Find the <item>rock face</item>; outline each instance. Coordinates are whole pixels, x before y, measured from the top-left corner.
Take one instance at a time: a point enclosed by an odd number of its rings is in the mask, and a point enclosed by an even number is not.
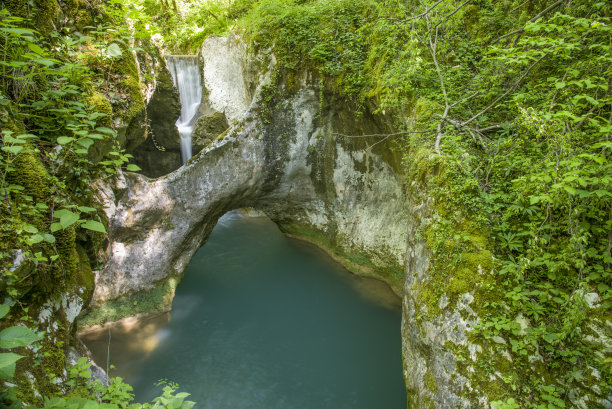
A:
[[[229,124],[242,120],[244,114],[251,104],[257,88],[261,80],[258,74],[257,63],[252,55],[247,52],[245,45],[238,36],[231,34],[227,37],[212,37],[205,41],[199,54],[204,89],[200,111],[204,117],[216,112],[223,113]]]
[[[143,174],[149,177],[158,177],[178,169],[181,165],[180,138],[175,122],[179,118],[181,111],[179,92],[173,84],[171,74],[163,63],[160,67],[155,89],[146,107],[146,113],[149,123],[149,132],[146,140],[133,151],[134,161],[142,170]]]

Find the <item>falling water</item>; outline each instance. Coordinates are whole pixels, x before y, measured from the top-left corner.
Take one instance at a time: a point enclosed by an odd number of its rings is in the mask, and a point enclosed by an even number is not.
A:
[[[179,90],[181,106],[181,114],[176,123],[180,135],[181,153],[183,164],[192,156],[192,134],[194,126],[201,100],[202,94],[201,76],[196,56],[167,56],[167,62],[175,85]]]

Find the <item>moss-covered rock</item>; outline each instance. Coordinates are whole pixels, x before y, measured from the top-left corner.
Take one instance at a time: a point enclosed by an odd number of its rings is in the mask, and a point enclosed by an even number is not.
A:
[[[194,148],[194,152],[197,152],[208,145],[220,135],[227,130],[229,126],[225,114],[221,112],[215,112],[208,115],[202,116],[195,123],[192,137]]]
[[[106,96],[100,93],[95,92],[86,99],[86,103],[90,106],[92,111],[104,114],[104,116],[99,117],[97,120],[97,125],[107,127],[111,126],[113,115],[113,110],[112,105]]]
[[[28,17],[31,11],[34,10],[33,22],[37,30],[43,34],[47,34],[54,28],[54,24],[61,10],[57,0],[35,0],[32,7],[32,3],[24,0],[4,0],[3,4],[11,13],[20,17],[24,18]]]
[[[176,277],[172,277],[155,284],[154,289],[142,291],[104,303],[84,312],[79,318],[79,329],[85,329],[97,325],[118,321],[124,318],[133,316],[137,314],[144,314],[170,311],[175,290],[180,280]]]
[[[176,120],[180,117],[181,111],[180,97],[178,91],[174,85],[170,72],[164,64],[160,68],[156,78],[156,83],[155,90],[146,108],[151,133],[148,137],[154,137],[158,146],[165,148],[167,150],[178,149],[180,142],[180,137],[177,129],[175,125]]]
[[[86,100],[86,103],[92,112],[100,113],[105,115],[96,119],[96,125],[103,127],[112,127],[113,109],[112,105],[106,96],[100,93],[93,92]],[[107,154],[112,151],[115,141],[110,136],[106,135],[104,140],[95,140],[93,144],[89,149],[88,156],[91,161],[95,163],[99,162]]]
[[[119,87],[126,98],[124,101],[120,101],[114,110],[117,114],[114,119],[118,124],[118,138],[120,145],[126,149],[130,153],[145,140],[147,134],[146,109],[142,86],[138,66],[134,56],[124,45],[122,48],[123,55],[116,64],[115,70],[121,77]]]
[[[160,177],[181,167],[180,136],[174,122],[179,118],[181,110],[179,93],[173,83],[171,74],[163,62],[156,75],[155,90],[146,107],[149,130],[146,140],[133,151],[134,161],[141,169],[141,173],[149,177]]]

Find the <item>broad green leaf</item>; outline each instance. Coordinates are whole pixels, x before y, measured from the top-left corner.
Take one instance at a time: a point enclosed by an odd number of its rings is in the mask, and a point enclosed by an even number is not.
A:
[[[81,224],[81,227],[86,229],[103,233],[106,233],[106,230],[103,224],[99,222],[92,220],[88,220]]]
[[[29,233],[38,233],[38,229],[34,226],[27,224],[23,226],[24,231],[25,231]]]
[[[92,139],[85,137],[83,137],[78,140],[78,143],[85,148],[89,148],[94,142]]]
[[[126,168],[126,170],[134,172],[140,171],[141,169],[141,168],[134,164],[128,164]]]
[[[82,409],[97,409],[99,406],[98,402],[90,400],[86,401],[81,408]]]
[[[0,318],[2,318],[7,315],[10,309],[10,306],[2,304],[1,306],[0,304]]]
[[[61,209],[57,211],[56,211],[54,215],[54,217],[58,218],[60,219],[59,223],[60,223],[62,229],[64,229],[75,223],[75,222],[79,220],[79,215],[70,211],[66,209]]]
[[[196,402],[190,401],[186,401],[184,402],[183,403],[181,409],[191,409],[195,406]]]
[[[55,64],[59,62],[60,61],[52,59],[46,58],[32,58],[32,61],[38,63],[47,67],[53,66]]]
[[[26,346],[31,344],[41,339],[32,329],[22,326],[13,326],[0,331],[0,348],[10,349],[13,348]]]
[[[572,187],[567,185],[563,185],[563,188],[571,195],[573,195],[577,193],[577,191],[576,189]]]
[[[52,223],[50,227],[51,231],[51,232],[55,232],[61,230],[62,230],[62,225],[60,223],[54,222],[56,223]]]
[[[28,238],[28,243],[31,244],[36,244],[41,242],[45,239],[44,238],[41,234],[34,234]]]
[[[44,241],[45,241],[52,244],[56,242],[56,240],[54,236],[50,234],[46,233],[44,233],[42,234]]]
[[[20,359],[24,357],[14,353],[0,353],[0,379],[12,379],[14,375],[15,371],[15,363]]]
[[[10,34],[14,36],[19,36],[25,34],[33,34],[34,32],[35,31],[29,29],[15,28],[8,28],[2,27],[1,29],[0,27],[0,32],[5,32]]]
[[[78,206],[77,209],[81,212],[88,213],[95,212],[96,210],[95,208],[84,206]]]
[[[114,130],[106,127],[97,127],[95,130],[98,132],[106,134],[112,136],[113,136],[117,133]]]
[[[24,150],[23,146],[5,146],[1,148],[3,151],[11,153],[16,155],[17,154]]]
[[[61,136],[57,138],[57,140],[58,144],[63,145],[65,145],[75,140],[76,139],[72,137],[62,136]]]
[[[115,43],[111,43],[108,47],[106,51],[108,57],[113,58],[121,58],[123,54],[122,53],[121,48]]]
[[[46,53],[44,51],[42,48],[37,45],[32,43],[28,43],[27,45],[29,49],[35,53],[42,55]]]

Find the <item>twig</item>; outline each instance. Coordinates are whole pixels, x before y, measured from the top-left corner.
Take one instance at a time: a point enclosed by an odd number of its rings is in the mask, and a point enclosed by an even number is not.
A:
[[[501,124],[496,124],[498,125],[493,125],[483,128],[478,129],[474,129],[474,131],[481,133],[485,133],[491,131],[499,129],[503,129],[503,125]]]
[[[465,102],[470,99],[478,95],[479,93],[479,91],[476,92],[450,105],[451,109],[452,108],[461,103]]]
[[[383,137],[381,136],[387,137],[408,134],[417,134],[428,133],[431,131],[405,131],[403,132],[379,134],[375,134],[355,135],[349,135],[338,133],[333,133],[334,136],[337,136],[349,138],[354,138],[375,137]]]
[[[428,8],[422,13],[418,15],[411,17],[407,19],[387,18],[379,19],[379,21],[386,20],[394,21],[399,22],[408,22],[426,15],[432,10],[445,0],[438,0],[438,1]]]
[[[436,28],[443,23],[445,23],[448,19],[450,17],[456,13],[468,3],[472,1],[473,0],[467,0],[459,6],[454,10],[442,18],[434,28]]]
[[[486,107],[466,121],[462,123],[462,127],[467,125],[472,122],[480,116],[496,105],[498,102],[504,98],[518,87],[534,66],[538,64],[542,59],[548,55],[548,53],[544,54],[532,64],[528,67],[518,80],[507,90]]]
[[[111,324],[109,324],[108,331],[108,338],[107,351],[107,355],[106,370],[107,380],[111,379],[110,378],[109,371],[110,351],[111,335]]]
[[[558,0],[558,1],[554,3],[538,14],[529,20],[529,22],[533,22],[544,15],[545,14],[565,1],[566,0]],[[488,45],[492,45],[501,40],[505,38],[509,37],[513,35],[522,33],[525,29],[524,27],[501,36],[496,39]]]
[[[388,139],[390,135],[382,139],[367,147],[366,150],[371,150],[371,148],[372,148],[378,144],[382,142],[387,140]]]
[[[441,88],[444,98],[445,105],[445,109],[442,117],[442,121],[439,122],[437,128],[437,134],[435,144],[435,150],[437,154],[440,154],[440,147],[442,135],[442,125],[448,114],[450,109],[448,98],[444,81],[437,59],[436,52],[437,54],[437,49],[438,27],[435,30],[435,41],[432,41],[431,34],[429,38],[430,52],[432,56],[436,69],[437,74],[439,78]],[[427,20],[429,26],[429,17]]]

